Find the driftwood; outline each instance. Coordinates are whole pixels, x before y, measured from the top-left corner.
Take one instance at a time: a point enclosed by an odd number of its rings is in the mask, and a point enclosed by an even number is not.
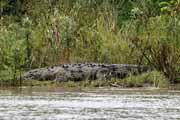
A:
[[[149,67],[145,66],[134,65],[128,64],[105,64],[89,63],[85,63],[83,64],[67,64],[56,66],[49,67],[45,68],[42,68],[31,70],[25,73],[24,74],[21,78],[23,80],[46,80],[63,81],[67,81],[71,80],[75,81],[88,80],[98,80],[96,79],[104,80],[108,80],[112,78],[123,78],[131,74],[135,75],[150,71],[151,70]]]

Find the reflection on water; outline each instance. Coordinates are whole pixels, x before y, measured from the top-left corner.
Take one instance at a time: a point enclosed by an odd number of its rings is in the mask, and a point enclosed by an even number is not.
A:
[[[180,92],[176,91],[165,91],[131,90],[107,89],[89,90],[78,92],[67,92],[55,90],[54,91],[38,89],[33,90],[24,88],[20,90],[0,90],[0,120],[72,120],[133,120],[175,120],[180,119]]]

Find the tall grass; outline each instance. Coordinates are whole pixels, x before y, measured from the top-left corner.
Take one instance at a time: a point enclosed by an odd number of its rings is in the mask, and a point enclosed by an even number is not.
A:
[[[63,1],[54,1],[55,3],[48,1],[38,1],[29,1],[22,3],[23,6],[20,10],[27,13],[20,16],[11,14],[3,15],[1,21],[0,44],[0,71],[11,71],[11,78],[16,79],[17,71],[24,71],[33,68],[37,68],[65,63],[84,62],[122,63],[143,64],[149,65],[159,71],[163,72],[164,74],[172,83],[179,82],[180,64],[180,28],[179,1],[174,1],[158,4],[159,2],[149,1],[151,0],[143,1],[131,1],[121,0],[123,1],[105,0],[100,1],[95,0],[89,1],[80,0],[76,1],[72,0]],[[5,4],[2,9],[5,9]]]

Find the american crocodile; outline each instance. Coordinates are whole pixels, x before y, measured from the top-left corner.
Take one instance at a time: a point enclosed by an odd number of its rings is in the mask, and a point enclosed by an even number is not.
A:
[[[151,71],[151,69],[147,66],[140,65],[124,64],[108,64],[90,63],[80,63],[76,64],[65,64],[54,66],[44,68],[34,69],[27,72],[22,75],[21,79],[24,80],[48,80],[63,81],[74,80],[72,81],[90,80],[94,80],[98,79],[103,80],[107,80],[113,78],[123,78],[129,75],[130,74],[134,75],[141,74],[141,73]]]

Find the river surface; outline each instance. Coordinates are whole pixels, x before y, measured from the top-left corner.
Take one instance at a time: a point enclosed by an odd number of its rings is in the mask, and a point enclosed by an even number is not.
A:
[[[67,92],[56,89],[51,90],[47,89],[32,89],[23,88],[19,89],[0,89],[0,120],[180,120],[180,91],[153,90],[133,89],[119,89],[111,88],[107,89],[103,88],[94,90],[85,90],[72,92]]]

